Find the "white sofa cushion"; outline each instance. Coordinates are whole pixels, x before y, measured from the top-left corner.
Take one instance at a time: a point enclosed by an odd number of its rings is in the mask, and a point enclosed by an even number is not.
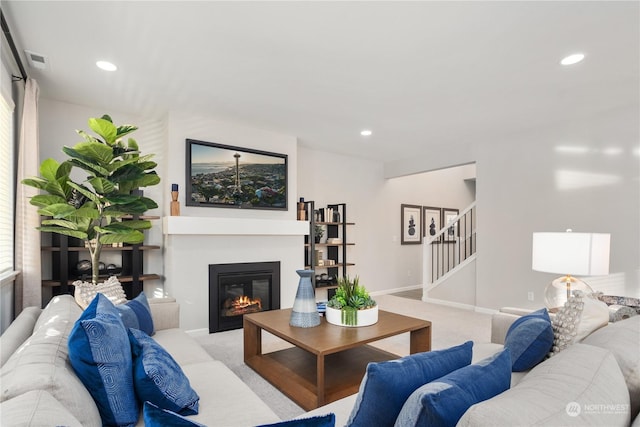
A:
[[[211,356],[191,337],[182,330],[176,328],[157,331],[152,338],[168,352],[181,367],[191,364],[205,362],[213,360]]]
[[[630,394],[631,414],[632,419],[638,416],[640,412],[640,316],[634,316],[624,320],[613,323],[606,327],[596,331],[584,339],[583,343],[607,349],[612,352],[618,363],[625,379]]]
[[[463,416],[457,425],[471,427],[497,425],[531,426],[535,425],[590,426],[628,426],[630,421],[629,406],[629,396],[622,373],[613,355],[607,350],[583,344],[574,345],[536,366],[515,386],[490,400],[474,405]]]
[[[0,401],[11,399],[29,391],[42,389],[47,391],[81,422],[83,426],[100,426],[102,422],[97,408],[90,394],[75,374],[69,362],[67,342],[70,331],[82,311],[70,295],[61,295],[53,298],[43,311],[37,323],[33,335],[14,353],[0,370],[0,382],[2,386]]]
[[[82,427],[82,425],[76,418],[49,393],[43,390],[34,390],[0,403],[0,425],[7,426],[53,426]]]
[[[206,425],[219,425],[227,427],[242,427],[279,422],[279,417],[243,382],[225,365],[219,361],[210,360],[206,362],[192,363],[182,367],[190,382],[192,387],[200,395],[200,409],[198,415],[186,416],[187,419]],[[137,425],[144,426],[144,421],[141,416]]]
[[[42,311],[42,309],[38,307],[27,307],[21,312],[5,331],[0,338],[0,367],[3,366],[10,357],[22,344],[27,339],[32,335],[36,322]]]

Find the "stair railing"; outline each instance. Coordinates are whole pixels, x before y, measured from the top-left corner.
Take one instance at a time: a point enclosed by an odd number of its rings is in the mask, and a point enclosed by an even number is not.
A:
[[[431,284],[436,282],[470,257],[476,253],[476,203],[475,201],[454,218],[433,236],[426,238],[423,247],[423,278],[424,284]]]

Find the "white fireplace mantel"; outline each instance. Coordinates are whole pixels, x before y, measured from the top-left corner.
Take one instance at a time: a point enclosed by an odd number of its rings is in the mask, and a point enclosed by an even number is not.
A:
[[[309,234],[309,221],[243,218],[198,217],[188,216],[165,216],[163,219],[163,233],[167,235],[208,235],[231,236],[235,235],[272,236],[300,236]]]

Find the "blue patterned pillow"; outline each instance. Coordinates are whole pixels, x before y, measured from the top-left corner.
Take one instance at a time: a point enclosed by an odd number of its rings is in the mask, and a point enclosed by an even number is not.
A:
[[[151,337],[155,333],[153,321],[148,301],[143,291],[135,298],[123,304],[116,305],[124,324],[126,328],[132,328],[141,330]]]
[[[335,414],[331,413],[326,415],[291,420],[265,425],[261,425],[257,427],[335,427]]]
[[[473,342],[469,341],[464,344],[447,349],[414,354],[395,360],[377,363],[369,363],[365,376],[362,381],[355,405],[346,426],[393,426],[395,421],[407,398],[419,387],[433,380],[471,363]]]
[[[164,427],[168,426],[175,427],[207,427],[203,425],[188,419],[176,413],[159,407],[147,401],[144,403],[143,414],[144,423],[145,427]]]
[[[511,375],[511,360],[508,348],[495,355],[479,362],[459,369],[420,387],[407,399],[395,423],[395,427],[410,427],[419,426],[442,427],[454,427],[468,408],[475,404],[491,398],[510,388]]]
[[[129,339],[131,343],[131,349],[133,356],[133,377],[136,395],[141,402],[148,401],[162,408],[184,415],[193,415],[198,413],[199,407],[199,396],[191,387],[188,379],[180,367],[170,354],[154,340],[143,332],[136,329],[129,329]]]
[[[507,331],[504,347],[510,350],[512,361],[512,371],[517,372],[524,371],[530,369],[542,361],[552,348],[554,339],[554,335],[552,325],[546,308],[544,308],[516,319]]]
[[[133,386],[131,349],[126,330],[113,303],[102,294],[98,294],[76,322],[69,336],[68,343],[70,362],[75,372],[92,396],[98,408],[104,425],[117,425],[122,426],[133,425],[138,421],[139,409]]]

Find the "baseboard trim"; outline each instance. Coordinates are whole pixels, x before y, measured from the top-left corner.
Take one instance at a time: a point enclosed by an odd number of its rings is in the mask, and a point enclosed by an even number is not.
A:
[[[444,300],[432,298],[423,298],[424,303],[425,302],[453,307],[485,314],[494,314],[498,312],[498,310],[480,307],[474,305],[455,302]]]
[[[370,292],[371,297],[372,296],[383,295],[395,293],[399,292],[415,290],[424,288],[422,284],[418,284],[420,285],[415,285],[397,288],[381,290],[382,291],[376,291]]]

